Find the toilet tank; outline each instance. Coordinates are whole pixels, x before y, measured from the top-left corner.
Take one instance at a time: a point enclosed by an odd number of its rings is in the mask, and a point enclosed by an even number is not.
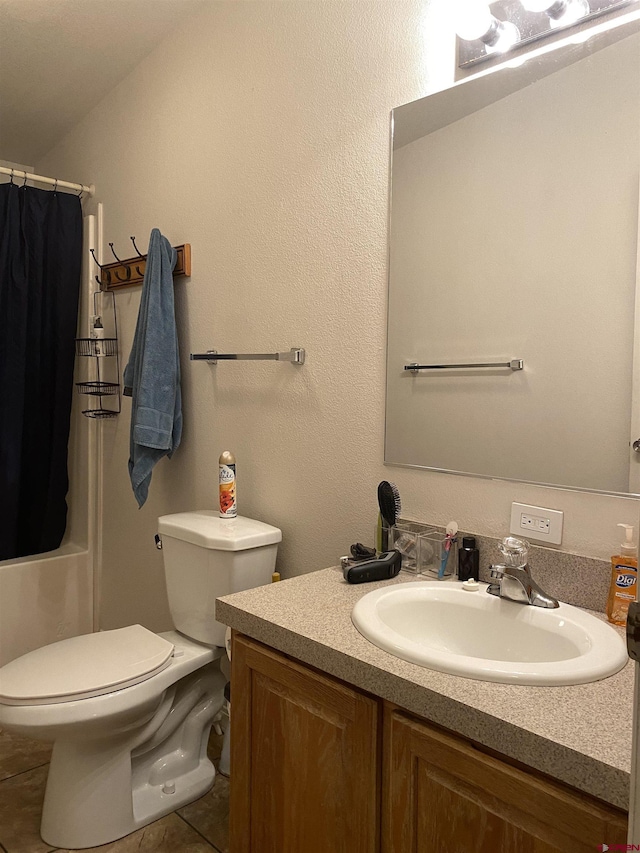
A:
[[[170,610],[175,628],[183,634],[199,642],[215,646],[223,646],[226,626],[215,620],[215,602],[218,597],[270,583],[275,567],[277,547],[283,535],[279,529],[259,521],[240,516],[233,519],[222,518],[212,509],[161,516],[158,521],[158,529],[161,537],[167,591]]]

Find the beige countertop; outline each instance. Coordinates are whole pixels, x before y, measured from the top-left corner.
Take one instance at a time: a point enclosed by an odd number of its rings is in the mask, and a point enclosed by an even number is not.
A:
[[[349,614],[358,598],[385,584],[415,581],[415,576],[403,572],[391,582],[347,585],[339,568],[329,568],[277,583],[218,598],[216,614],[219,621],[252,638],[375,695],[624,809],[628,808],[630,767],[634,669],[631,660],[620,673],[595,683],[564,687],[530,687],[484,682],[445,674],[405,662],[377,648],[357,632]]]

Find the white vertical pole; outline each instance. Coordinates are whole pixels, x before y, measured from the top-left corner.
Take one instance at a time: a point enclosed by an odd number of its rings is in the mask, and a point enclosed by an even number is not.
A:
[[[91,607],[93,628],[95,631],[95,586],[96,574],[95,545],[96,523],[96,430],[91,418],[81,418],[85,423],[79,428],[86,429],[87,501],[87,558],[91,581],[92,596]],[[93,298],[95,266],[90,250],[96,248],[96,217],[92,215],[85,215],[84,222],[83,246],[84,250],[83,283],[80,302],[80,313],[78,327],[78,337],[85,338],[90,335],[90,317],[93,313]],[[87,359],[80,359],[78,367],[81,372],[80,379],[85,382],[89,377]]]
[[[93,555],[93,585],[94,611],[93,615],[94,631],[100,630],[102,575],[103,551],[102,521],[103,513],[103,423],[102,418],[91,419],[95,427],[92,431],[94,438],[94,486],[93,528],[94,532],[92,545]],[[97,205],[96,219],[95,250],[97,258],[103,264],[103,205],[100,201]],[[100,274],[93,263],[94,271],[91,279],[92,285],[91,290],[92,294],[99,287],[93,275]]]

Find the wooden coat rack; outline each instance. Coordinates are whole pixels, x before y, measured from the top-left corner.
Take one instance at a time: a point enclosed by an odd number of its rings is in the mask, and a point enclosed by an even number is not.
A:
[[[100,266],[100,273],[99,282],[101,291],[112,291],[141,284],[143,282],[147,259],[147,255],[138,254],[134,257],[122,260],[118,259],[113,249],[113,244],[109,243],[111,250],[116,258],[115,262]],[[184,244],[174,247],[177,253],[176,264],[173,271],[173,277],[191,276],[191,244]],[[135,238],[131,238],[135,249]]]

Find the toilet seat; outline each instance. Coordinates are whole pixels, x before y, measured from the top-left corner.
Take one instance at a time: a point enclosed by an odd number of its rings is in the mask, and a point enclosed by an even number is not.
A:
[[[7,705],[34,705],[63,703],[111,693],[147,680],[168,667],[171,662],[174,644],[138,624],[124,628],[84,635],[64,640],[30,652],[3,667],[0,679],[0,703]]]

